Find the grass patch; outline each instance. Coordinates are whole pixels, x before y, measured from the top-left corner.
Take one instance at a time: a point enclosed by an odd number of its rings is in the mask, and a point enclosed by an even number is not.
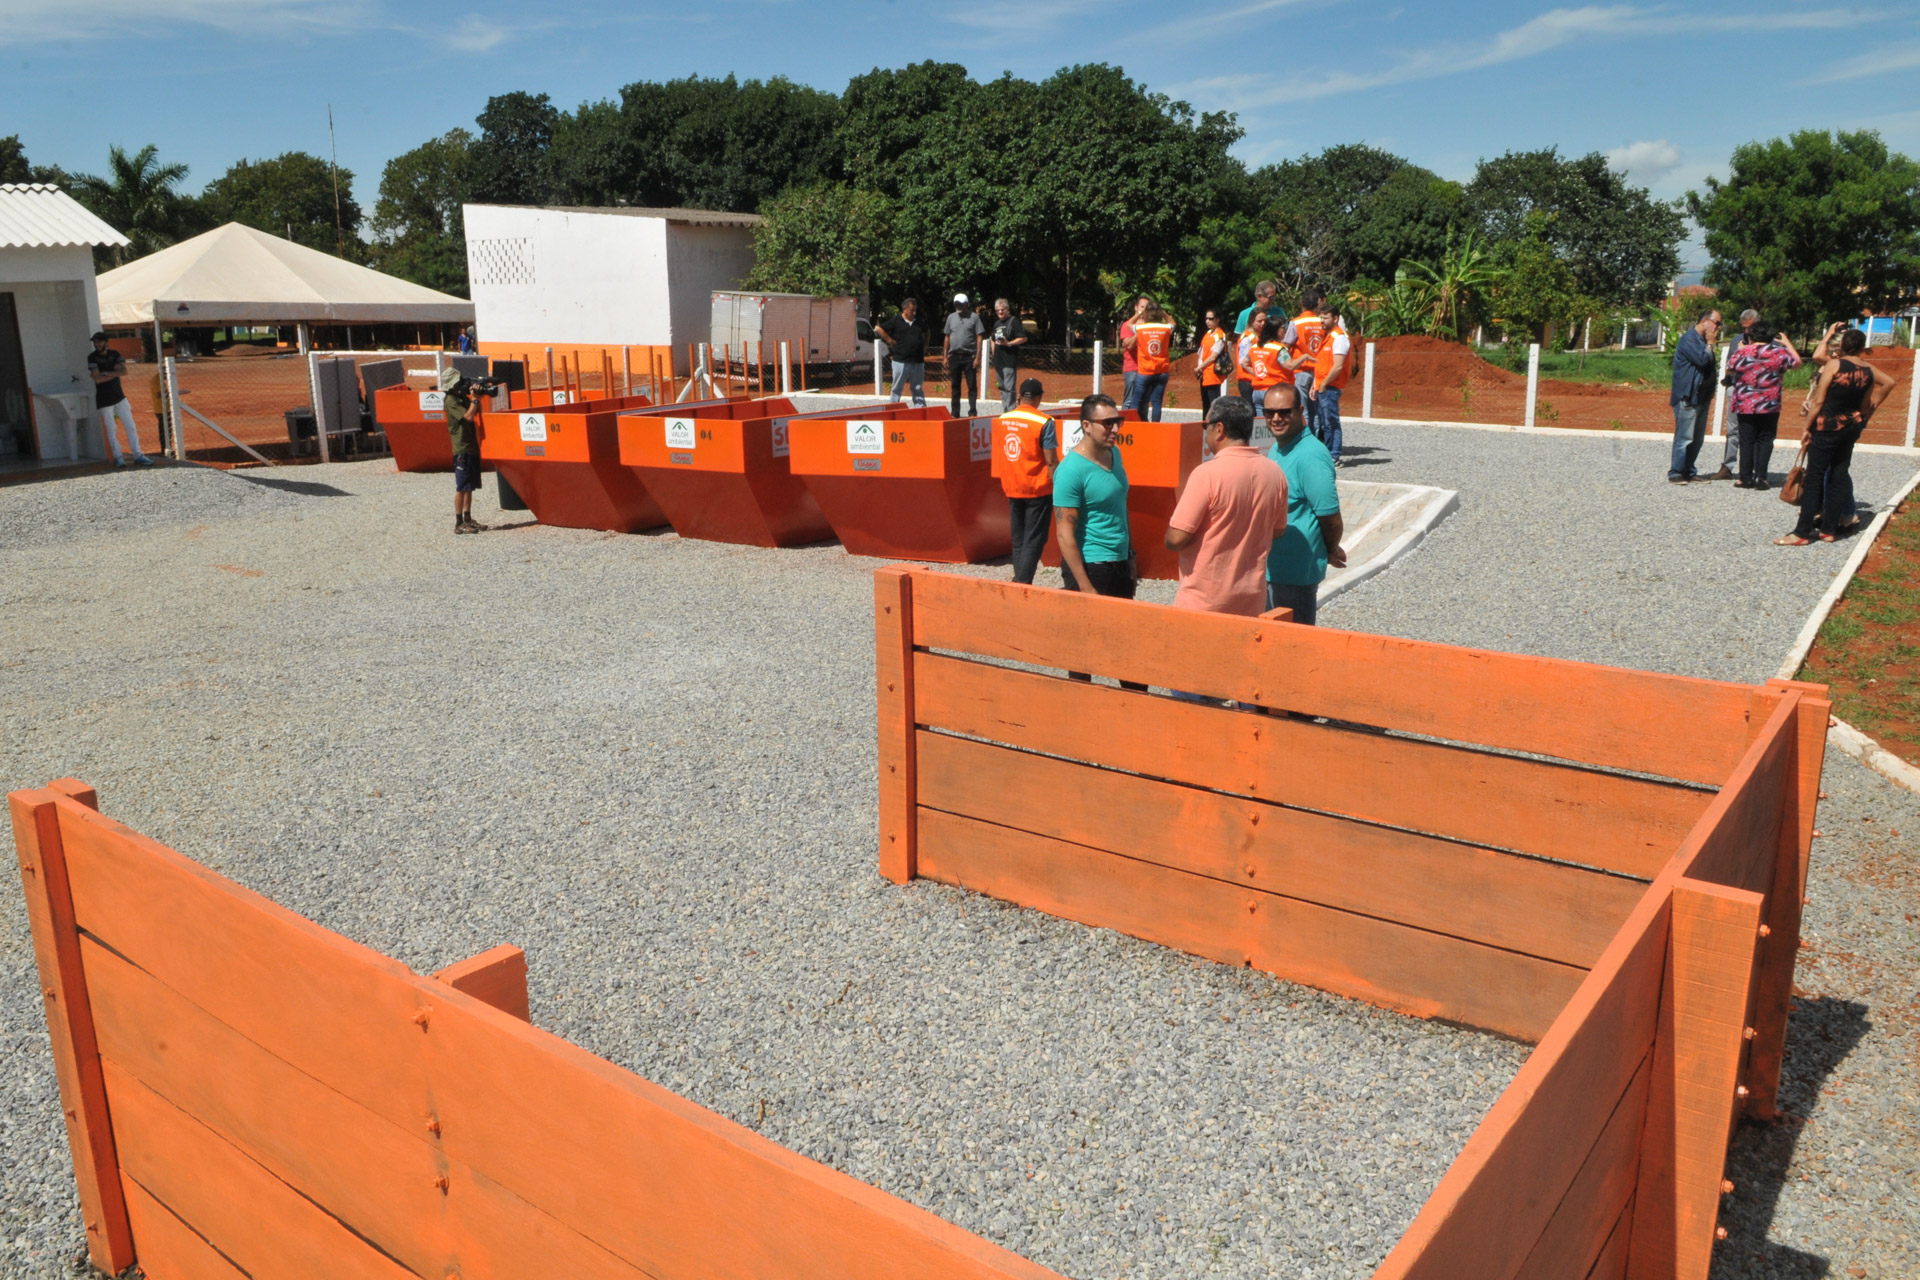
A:
[[[1920,763],[1920,634],[1920,498],[1912,498],[1895,513],[1838,604],[1823,625],[1803,667],[1803,678],[1830,685],[1836,714],[1879,740],[1883,747],[1913,764]]]

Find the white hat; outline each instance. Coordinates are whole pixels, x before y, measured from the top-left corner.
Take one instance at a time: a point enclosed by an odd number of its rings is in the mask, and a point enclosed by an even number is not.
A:
[[[957,304],[965,304],[969,302],[968,296],[964,293],[958,293],[953,297],[953,302]]]

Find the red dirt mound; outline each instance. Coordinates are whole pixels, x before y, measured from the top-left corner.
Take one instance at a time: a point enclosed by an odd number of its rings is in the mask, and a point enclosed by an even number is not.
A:
[[[1464,378],[1477,384],[1500,385],[1524,382],[1524,377],[1492,364],[1478,356],[1471,348],[1462,344],[1425,336],[1403,336],[1376,339],[1376,361],[1391,358],[1397,381],[1433,388],[1456,388]]]

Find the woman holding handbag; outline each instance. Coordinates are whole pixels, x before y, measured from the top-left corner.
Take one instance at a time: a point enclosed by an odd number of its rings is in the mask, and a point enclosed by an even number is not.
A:
[[[1805,546],[1815,539],[1830,541],[1845,527],[1843,514],[1853,511],[1853,494],[1849,465],[1854,447],[1874,412],[1893,390],[1895,378],[1857,358],[1866,349],[1866,335],[1858,329],[1847,329],[1839,341],[1840,358],[1824,365],[1816,385],[1802,407],[1803,415],[1816,402],[1820,407],[1802,437],[1806,460],[1797,524],[1793,532],[1774,541],[1777,546]],[[1830,328],[1823,346],[1830,346],[1835,333],[1845,326],[1837,323]]]

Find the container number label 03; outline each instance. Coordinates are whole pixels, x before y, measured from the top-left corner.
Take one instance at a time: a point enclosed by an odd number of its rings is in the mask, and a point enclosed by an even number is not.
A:
[[[444,411],[444,393],[440,391],[425,391],[418,394],[419,410],[424,413],[438,413]]]
[[[519,416],[520,438],[525,442],[546,442],[548,438],[547,415],[537,413],[524,413]]]
[[[970,426],[970,460],[974,462],[986,461],[990,458],[992,449],[992,427],[990,419],[974,419]]]
[[[696,448],[696,430],[693,418],[677,417],[665,418],[664,430],[666,447],[670,450],[690,450]]]
[[[847,423],[847,451],[851,454],[883,454],[885,447],[884,423],[872,420],[854,420]]]

